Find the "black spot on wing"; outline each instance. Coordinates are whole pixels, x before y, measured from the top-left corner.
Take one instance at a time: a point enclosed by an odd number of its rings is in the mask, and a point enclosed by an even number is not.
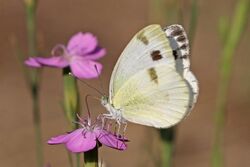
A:
[[[182,55],[181,58],[183,59],[187,59],[188,57],[188,55]]]
[[[175,61],[178,57],[178,55],[176,50],[173,50],[173,55],[175,59]]]
[[[152,81],[157,84],[158,84],[158,76],[156,71],[155,68],[150,68],[149,70],[148,68],[148,73],[150,77],[151,81]]]
[[[173,50],[173,55],[175,59],[185,59],[189,57],[190,53],[190,51],[188,39],[185,31],[182,26],[178,25],[170,25],[172,26],[168,26],[165,31],[166,31],[168,39],[170,40],[170,45],[174,51]]]
[[[183,35],[178,36],[176,39],[178,42],[185,42],[187,40],[185,36]]]
[[[171,34],[170,34],[172,37],[177,36],[183,35],[183,30],[181,28],[177,27],[173,27]]]
[[[156,51],[151,52],[151,57],[153,61],[156,61],[162,59],[162,55],[161,55],[159,50],[154,50]]]
[[[183,45],[178,48],[180,49],[184,49],[182,50],[188,49],[188,44],[184,43],[186,44],[183,44]]]
[[[176,61],[176,59],[184,59],[188,58],[188,55],[187,54],[183,54],[183,56],[180,51],[181,50],[173,50],[173,52],[172,53]]]

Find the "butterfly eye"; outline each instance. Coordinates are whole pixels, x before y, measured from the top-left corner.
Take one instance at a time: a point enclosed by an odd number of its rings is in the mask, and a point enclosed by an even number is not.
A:
[[[108,96],[102,96],[101,99],[101,104],[104,105],[108,104]]]

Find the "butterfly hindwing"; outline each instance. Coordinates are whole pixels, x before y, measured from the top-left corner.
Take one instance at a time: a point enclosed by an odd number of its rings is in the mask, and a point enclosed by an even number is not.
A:
[[[184,118],[188,110],[189,100],[189,91],[188,86],[184,79],[172,68],[168,65],[164,63],[155,66],[151,68],[143,69],[139,71],[125,82],[122,86],[114,96],[113,100],[113,104],[115,108],[122,108],[122,116],[127,120],[132,122],[155,127],[160,128],[166,128],[174,125]]]

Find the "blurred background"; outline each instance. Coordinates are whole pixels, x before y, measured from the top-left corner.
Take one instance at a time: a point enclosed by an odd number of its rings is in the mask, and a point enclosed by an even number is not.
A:
[[[189,30],[189,24],[191,5],[191,1],[183,1],[180,6],[182,12],[181,16],[173,14],[176,7],[175,0],[166,0],[157,5],[158,1],[140,0],[107,0],[103,1],[75,0],[40,0],[37,9],[37,30],[39,52],[39,56],[49,56],[52,48],[59,43],[66,44],[70,36],[79,31],[91,32],[97,35],[101,45],[107,49],[108,53],[101,61],[105,67],[102,76],[105,92],[108,92],[109,79],[115,62],[126,45],[136,32],[149,24],[156,23],[163,26],[180,22],[179,16],[186,30]],[[190,116],[180,123],[177,128],[177,135],[173,163],[175,167],[211,167],[211,153],[213,140],[215,103],[218,85],[219,58],[221,54],[221,45],[218,33],[218,19],[222,16],[232,17],[237,0],[197,0],[199,10],[195,34],[192,45],[191,68],[198,79],[200,84],[200,95],[197,103]],[[21,0],[0,0],[0,74],[1,78],[0,87],[0,143],[1,147],[0,156],[0,166],[11,167],[30,167],[36,165],[34,136],[32,122],[31,97],[22,72],[22,64],[14,54],[11,42],[14,37],[18,40],[22,49],[27,51],[27,38],[24,6]],[[250,73],[249,69],[250,55],[249,39],[250,35],[250,29],[248,25],[241,39],[233,58],[233,67],[229,89],[225,129],[224,145],[225,166],[229,167],[242,166],[250,166],[250,105],[249,101],[250,89]],[[69,130],[69,125],[65,120],[61,104],[63,95],[61,70],[49,68],[43,68],[41,75],[41,91],[40,100],[41,104],[42,136],[44,150],[45,162],[50,164],[54,167],[68,167],[66,151],[63,146],[50,146],[46,144],[47,140],[53,136]],[[100,148],[100,157],[108,167],[156,167],[161,156],[159,134],[155,129],[130,123],[125,135],[131,140],[126,151],[121,152],[104,147]],[[90,106],[92,112],[104,112],[104,108],[97,102],[93,101]],[[88,93],[93,93],[84,85],[79,83],[80,91],[82,97]],[[95,86],[100,87],[96,80],[88,81]],[[85,111],[83,99],[81,101],[83,111]]]

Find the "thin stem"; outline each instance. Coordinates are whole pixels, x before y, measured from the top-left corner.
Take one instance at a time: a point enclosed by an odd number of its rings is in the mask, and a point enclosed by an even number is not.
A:
[[[165,167],[170,167],[172,166],[172,162],[174,149],[175,135],[176,132],[175,128],[170,128],[168,129],[162,129],[160,130],[160,134],[162,141],[162,165],[160,166]]]
[[[22,68],[25,80],[27,85],[31,87],[28,88],[32,89],[31,82],[30,78],[29,71],[23,64],[26,58],[24,55],[24,52],[21,50],[20,45],[15,36],[14,35],[11,39],[11,41],[10,41],[12,45],[13,49],[12,49],[14,52],[14,54],[18,59]]]
[[[250,0],[240,0],[237,4],[234,17],[230,26],[228,26],[228,29],[224,29],[224,31],[229,32],[227,38],[225,38],[225,32],[220,31],[220,35],[224,46],[223,47],[221,58],[220,73],[219,85],[216,104],[215,121],[215,128],[214,141],[212,153],[212,163],[213,167],[220,167],[224,166],[223,157],[222,144],[223,146],[224,131],[226,108],[228,98],[228,91],[230,80],[231,73],[233,65],[233,56],[238,45],[240,38],[245,30],[249,14],[250,4]]]
[[[78,89],[77,82],[76,78],[74,76],[70,75],[71,71],[69,67],[67,67],[63,69],[63,73],[64,91],[64,111],[67,119],[70,125],[72,130],[77,129],[79,125],[77,124],[72,124],[72,122],[78,122],[78,118],[77,115],[79,115],[80,109],[79,98],[79,93]],[[77,154],[75,155],[76,165],[78,167],[80,167],[80,159],[79,154]],[[69,156],[69,161],[72,161],[72,158],[71,160]]]
[[[98,167],[98,146],[95,147],[95,148],[89,151],[84,153],[84,167]]]
[[[36,46],[37,48],[36,35],[36,23],[35,25],[36,20],[36,16],[35,14],[36,10],[34,5],[31,5],[26,8],[27,24],[28,39],[28,43],[29,53],[33,55],[29,55],[31,56],[35,56],[36,52],[37,54],[37,50]]]
[[[192,0],[191,9],[191,13],[189,25],[189,34],[188,32],[189,37],[189,41],[191,46],[192,46],[195,35],[197,25],[198,11],[198,7],[197,0]]]
[[[174,127],[172,127],[168,129],[161,129],[160,132],[161,137],[162,141],[162,167],[171,167],[172,165],[174,150],[175,142],[176,128]],[[197,20],[198,14],[197,16],[198,11],[197,0],[193,0],[192,2],[191,15],[189,23],[189,30],[190,46],[192,46],[195,33],[195,31],[197,24]],[[184,23],[183,12],[183,6],[184,1],[180,0],[176,2],[178,2],[178,19],[179,23],[183,24]]]
[[[33,119],[35,134],[36,147],[37,161],[39,167],[42,167],[43,165],[43,157],[42,140],[41,127],[40,118],[39,101],[38,90],[36,86],[34,86],[33,89],[32,93],[33,105]]]
[[[37,48],[36,30],[36,17],[37,1],[35,0],[24,0],[25,7],[26,13],[26,25],[27,29],[28,47],[28,56],[37,56],[38,53]],[[30,76],[31,84],[34,85],[38,84],[38,77],[37,73],[38,71],[34,69],[35,70],[30,71]]]
[[[67,150],[66,149],[67,153],[69,164],[70,167],[73,167],[73,163],[72,154]]]
[[[77,153],[76,156],[76,167],[80,167],[80,153]]]
[[[40,120],[39,99],[39,92],[38,75],[38,71],[36,70],[31,70],[29,74],[29,84],[32,96],[33,104],[33,121],[35,133],[36,148],[37,162],[38,167],[42,167],[44,163],[43,162],[42,138]],[[37,51],[36,30],[36,15],[37,1],[35,0],[24,0],[24,2],[26,13],[26,25],[27,29],[28,47],[28,52],[29,56],[37,56]]]
[[[177,20],[179,23],[184,24],[184,6],[185,0],[178,0],[176,1],[177,5]]]
[[[177,0],[176,2],[175,0],[173,5],[172,3],[170,7],[170,3],[164,3],[167,1],[159,0],[151,0],[150,3],[150,21],[157,22],[164,22],[164,24],[168,24],[165,22],[171,23],[174,19],[176,22],[177,18],[177,11],[176,13]],[[170,128],[171,129],[161,129],[157,131],[160,133],[161,139],[161,149],[162,147],[161,154],[161,161],[160,163],[162,167],[170,167],[172,162],[172,160],[173,146],[174,138],[167,138],[167,136],[174,136],[174,129]],[[173,7],[174,5],[175,7],[175,8]],[[176,10],[171,10],[174,9]]]
[[[152,0],[151,8],[150,13],[151,11],[151,18],[154,22],[160,18],[163,18],[165,25],[167,20],[168,23],[175,22],[173,23],[179,22],[177,23],[182,24],[184,23],[184,19],[183,15],[184,15],[183,11],[184,7],[184,0],[172,1],[172,6],[168,6],[171,4],[169,3],[163,3],[167,1],[159,0]],[[172,161],[174,152],[176,128],[171,127],[173,128],[159,130],[159,132],[161,136],[162,155],[161,160],[161,166],[164,167],[171,167],[172,165]],[[192,47],[192,43],[195,30],[197,22],[197,1],[193,0],[192,5],[190,23],[189,27],[190,29],[191,34],[189,34],[191,38],[190,44]]]
[[[76,124],[72,124],[72,122],[74,122],[78,121],[77,114],[79,115],[80,106],[79,103],[79,93],[77,83],[77,81],[75,77],[71,75],[69,75],[71,72],[69,67],[67,67],[63,69],[64,95],[64,108],[65,114],[72,129],[74,129],[78,128],[78,125]]]

